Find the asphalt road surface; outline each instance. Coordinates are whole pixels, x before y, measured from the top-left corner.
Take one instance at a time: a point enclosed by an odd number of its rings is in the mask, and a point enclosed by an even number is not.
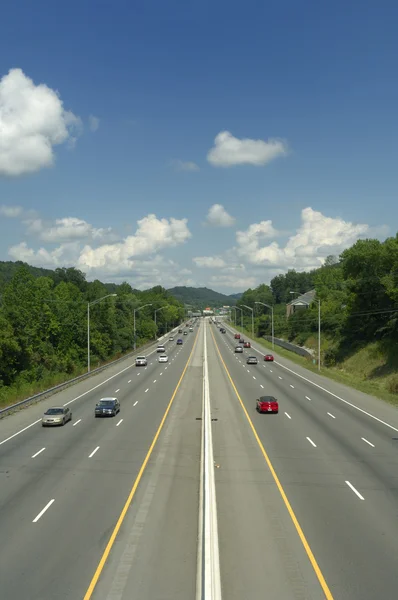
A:
[[[208,375],[211,405],[222,595],[225,600],[304,600],[321,599],[368,600],[396,598],[398,553],[397,490],[398,417],[396,409],[377,400],[303,370],[284,358],[265,364],[258,347],[236,355],[232,330],[223,335],[214,325],[204,324],[185,337],[183,347],[167,341],[168,364],[159,364],[153,347],[146,368],[136,368],[130,359],[0,421],[0,600],[147,600],[196,600],[199,497],[203,387],[204,326],[207,330]],[[69,403],[74,420],[61,428],[42,428],[39,421],[44,409]],[[94,419],[94,403],[103,396],[118,396],[122,412],[115,418]],[[254,403],[260,394],[276,395],[280,403],[279,415],[258,415]],[[258,355],[259,365],[246,365],[247,355]]]

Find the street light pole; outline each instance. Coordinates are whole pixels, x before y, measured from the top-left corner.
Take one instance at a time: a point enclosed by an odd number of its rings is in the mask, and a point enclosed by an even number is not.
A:
[[[252,338],[254,338],[254,309],[246,305],[241,305],[244,307],[250,310],[251,310],[252,314]],[[243,315],[243,310],[242,313]]]
[[[151,306],[152,306],[152,303],[150,303],[142,306],[138,307],[133,310],[133,330],[134,342],[133,346],[134,352],[136,349],[136,312],[146,307]]]
[[[157,312],[164,309],[168,307],[170,305],[165,305],[167,306],[163,306],[155,310],[154,313],[155,331],[155,340],[157,336],[157,331],[156,327],[157,323]]]
[[[274,349],[274,310],[272,305],[269,305],[263,302],[256,301],[255,304],[260,304],[270,309],[271,309],[271,329],[272,345],[272,349]]]
[[[96,300],[87,303],[87,363],[88,371],[86,372],[90,373],[91,364],[90,363],[90,306],[94,305],[109,297],[115,297],[118,295],[116,294],[109,294],[107,295],[102,297]]]
[[[318,300],[318,371],[322,370],[321,369],[321,302],[322,301]]]

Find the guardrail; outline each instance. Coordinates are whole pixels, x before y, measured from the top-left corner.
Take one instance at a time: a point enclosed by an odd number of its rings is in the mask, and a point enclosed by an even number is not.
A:
[[[13,410],[37,400],[43,399],[48,395],[61,390],[71,385],[87,378],[100,372],[108,367],[109,367],[136,354],[148,348],[155,343],[152,341],[145,344],[136,350],[97,368],[90,371],[90,373],[85,373],[72,379],[66,381],[53,387],[38,393],[30,397],[8,406],[4,408],[0,409],[0,418]],[[162,339],[169,334],[166,334]]]
[[[305,349],[301,347],[286,341],[278,338],[274,338],[274,344],[284,348],[297,354],[307,358],[313,358],[313,354]],[[263,336],[264,339],[271,342],[273,338],[270,336]]]

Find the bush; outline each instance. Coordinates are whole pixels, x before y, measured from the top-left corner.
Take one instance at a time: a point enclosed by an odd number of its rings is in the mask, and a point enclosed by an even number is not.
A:
[[[387,381],[387,388],[390,393],[394,394],[398,394],[398,374],[392,374]]]

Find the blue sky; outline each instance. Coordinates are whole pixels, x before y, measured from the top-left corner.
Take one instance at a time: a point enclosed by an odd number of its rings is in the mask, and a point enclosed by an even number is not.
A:
[[[327,3],[291,0],[263,2],[111,1],[55,3],[45,0],[16,0],[2,7],[0,35],[0,260],[21,260],[51,268],[76,265],[90,277],[119,282],[125,280],[138,287],[153,285],[205,285],[229,294],[266,281],[289,268],[303,269],[317,267],[328,254],[338,253],[360,237],[396,235],[398,227],[396,156],[398,85],[396,75],[398,5],[392,1]]]

